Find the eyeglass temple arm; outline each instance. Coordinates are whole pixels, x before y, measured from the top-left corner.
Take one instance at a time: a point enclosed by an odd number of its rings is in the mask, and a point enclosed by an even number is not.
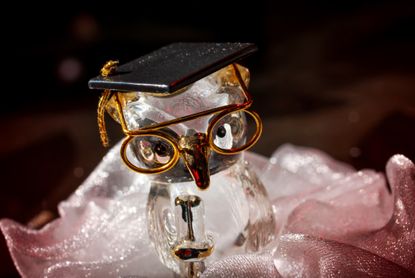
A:
[[[252,97],[248,90],[247,86],[244,81],[238,68],[237,64],[233,63],[232,66],[234,70],[234,74],[235,74],[238,80],[239,84],[243,90],[244,93],[246,98],[247,98],[247,102],[251,102],[252,104]]]

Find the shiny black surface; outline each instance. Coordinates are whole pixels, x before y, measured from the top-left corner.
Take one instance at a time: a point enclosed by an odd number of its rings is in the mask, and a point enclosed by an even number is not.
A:
[[[141,57],[128,63],[119,66],[114,74],[108,77],[97,76],[89,81],[89,87],[92,89],[108,89],[120,91],[135,91],[165,93],[167,94],[180,89],[226,66],[243,58],[256,51],[256,45],[249,43],[173,43]]]

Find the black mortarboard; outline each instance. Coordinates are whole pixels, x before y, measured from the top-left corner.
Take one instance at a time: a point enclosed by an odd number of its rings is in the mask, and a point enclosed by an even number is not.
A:
[[[89,81],[89,87],[92,89],[107,89],[119,91],[137,91],[168,94],[178,90],[222,68],[243,58],[256,51],[256,46],[251,43],[173,43],[141,57],[128,63],[119,66],[108,77],[98,76]]]

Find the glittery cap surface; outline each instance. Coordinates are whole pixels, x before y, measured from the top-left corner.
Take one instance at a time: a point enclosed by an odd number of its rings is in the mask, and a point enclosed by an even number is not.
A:
[[[118,66],[114,73],[107,77],[97,76],[89,81],[89,87],[92,89],[107,89],[119,91],[138,91],[154,93],[163,93],[167,95],[180,89],[210,74],[255,52],[257,48],[254,44],[250,43],[173,43],[125,64]]]

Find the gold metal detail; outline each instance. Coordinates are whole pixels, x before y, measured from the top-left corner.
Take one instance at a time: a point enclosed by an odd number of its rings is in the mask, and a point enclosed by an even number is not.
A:
[[[195,195],[186,195],[184,196],[180,196],[176,197],[175,201],[175,205],[181,207],[183,220],[187,223],[187,240],[191,241],[195,241],[193,225],[193,213],[192,208],[195,207],[199,206],[199,205],[201,201],[200,197],[199,197]]]
[[[228,150],[217,147],[213,142],[213,135],[214,135],[212,131],[216,123],[222,119],[224,117],[229,114],[225,111],[221,113],[210,122],[207,133],[209,137],[210,147],[216,152],[220,154],[226,155],[230,155],[239,153],[252,147],[259,139],[262,133],[262,131],[263,127],[262,122],[259,116],[256,112],[247,110],[244,110],[245,113],[250,114],[253,118],[256,124],[257,128],[254,134],[250,140],[249,142],[245,143],[243,147],[237,148],[233,148]],[[234,111],[230,112],[230,113],[234,113]]]
[[[184,247],[180,245],[177,245],[172,251],[173,255],[181,260],[185,261],[190,260],[201,259],[210,256],[213,251],[214,246],[210,246],[202,249],[203,248],[192,248]]]
[[[187,223],[187,234],[185,239],[175,246],[174,246],[172,250],[172,254],[177,258],[183,261],[197,261],[204,258],[208,257],[212,253],[213,249],[213,245],[208,244],[208,242],[201,244],[200,242],[195,244],[196,240],[197,240],[194,235],[193,220],[193,208],[200,206],[201,200],[199,196],[193,195],[185,195],[176,197],[175,202],[175,206],[180,206],[182,211],[181,215],[183,219],[183,221]]]
[[[113,73],[116,69],[117,65],[118,67],[119,61],[117,60],[108,60],[101,69],[100,73],[102,77],[107,77]]]
[[[177,162],[179,158],[179,151],[176,143],[174,139],[169,135],[160,131],[156,131],[150,134],[142,134],[134,136],[127,136],[123,142],[121,146],[121,150],[120,150],[122,158],[126,165],[131,169],[137,172],[147,174],[162,173],[168,170],[174,166]],[[130,141],[137,137],[143,136],[147,136],[149,135],[161,138],[169,142],[174,149],[173,156],[170,161],[158,168],[152,168],[154,169],[146,168],[140,168],[130,162],[127,156],[127,148]]]

